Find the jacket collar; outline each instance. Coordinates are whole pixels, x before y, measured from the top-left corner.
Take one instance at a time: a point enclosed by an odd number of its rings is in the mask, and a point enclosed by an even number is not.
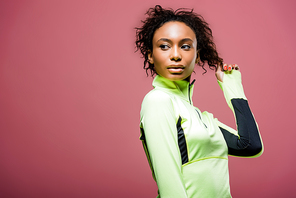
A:
[[[192,104],[192,100],[193,90],[195,80],[193,80],[190,84],[189,82],[184,80],[176,81],[172,81],[165,78],[161,76],[157,75],[154,79],[152,84],[155,89],[158,89],[168,93],[171,93],[178,96]]]

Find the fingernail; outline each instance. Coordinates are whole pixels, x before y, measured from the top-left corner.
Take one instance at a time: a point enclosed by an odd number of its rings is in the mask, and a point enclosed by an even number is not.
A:
[[[230,67],[229,65],[228,70],[231,71],[232,69],[231,65]]]
[[[227,64],[224,64],[224,65],[223,69],[226,70],[227,70]]]

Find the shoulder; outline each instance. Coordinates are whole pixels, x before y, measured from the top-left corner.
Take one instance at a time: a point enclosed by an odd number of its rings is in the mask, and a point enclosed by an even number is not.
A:
[[[155,89],[152,90],[148,93],[146,95],[143,100],[142,104],[149,103],[165,103],[171,101],[171,97],[172,98],[169,94],[163,91]]]
[[[141,108],[141,112],[154,111],[169,111],[173,109],[174,109],[171,95],[163,91],[155,89],[153,89],[144,97]]]

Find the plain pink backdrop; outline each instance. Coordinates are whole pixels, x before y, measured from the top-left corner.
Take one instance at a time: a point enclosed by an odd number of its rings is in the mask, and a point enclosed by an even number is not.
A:
[[[0,3],[0,197],[114,197],[149,198],[157,196],[157,188],[150,171],[139,137],[139,112],[143,97],[151,88],[152,78],[145,75],[139,53],[134,53],[135,27],[139,26],[147,9],[157,4],[175,9],[180,7],[193,8],[204,17],[212,29],[217,47],[226,63],[238,63],[242,71],[244,88],[253,112],[259,125],[265,148],[264,154],[260,158],[248,159],[229,157],[231,191],[234,198],[258,197],[295,197],[294,186],[296,181],[295,156],[295,113],[296,90],[294,77],[296,72],[294,60],[296,49],[295,2],[290,0],[241,1],[229,0],[222,1],[208,0],[167,1],[111,0],[73,1],[3,0]],[[195,106],[213,113],[218,119],[235,128],[234,119],[224,100],[223,95],[214,77],[214,72],[210,70],[203,76],[201,68],[196,68],[196,72],[193,76],[196,80],[193,102]]]

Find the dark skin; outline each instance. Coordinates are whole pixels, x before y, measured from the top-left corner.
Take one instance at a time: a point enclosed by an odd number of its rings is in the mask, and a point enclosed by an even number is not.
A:
[[[190,81],[191,75],[195,67],[195,64],[199,62],[199,53],[197,49],[197,45],[196,36],[192,29],[182,22],[175,21],[171,21],[166,23],[155,31],[152,42],[153,46],[153,50],[148,54],[149,62],[154,65],[155,70],[157,74],[168,79],[173,81],[182,80]],[[233,65],[227,64],[222,65],[218,65],[215,73],[217,80],[223,82],[224,72],[230,73],[234,69],[239,70],[238,65],[234,64]]]

